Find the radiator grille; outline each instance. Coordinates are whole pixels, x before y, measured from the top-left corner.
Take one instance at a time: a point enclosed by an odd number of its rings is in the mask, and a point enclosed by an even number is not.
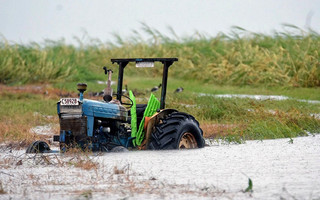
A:
[[[87,119],[85,116],[72,118],[69,116],[66,118],[63,117],[63,114],[60,119],[60,130],[71,131],[73,136],[78,137],[78,136],[82,137],[86,137],[87,135]]]

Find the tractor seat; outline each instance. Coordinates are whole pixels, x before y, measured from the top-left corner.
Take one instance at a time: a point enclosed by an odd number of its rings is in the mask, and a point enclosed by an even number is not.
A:
[[[147,106],[147,104],[136,104],[136,111],[138,119],[139,117],[142,118],[145,110]]]
[[[137,127],[139,127],[139,126],[144,114],[144,112],[147,106],[147,104],[136,104],[136,108],[137,122]],[[131,116],[131,110],[129,110],[129,116]]]
[[[143,118],[144,112],[147,106],[147,104],[136,104],[136,108],[137,120],[137,125],[139,128],[140,123]]]

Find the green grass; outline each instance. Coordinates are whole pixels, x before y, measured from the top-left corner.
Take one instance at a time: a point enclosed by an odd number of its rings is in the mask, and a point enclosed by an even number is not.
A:
[[[192,80],[188,81],[177,79],[171,77],[168,82],[166,106],[169,108],[174,108],[194,115],[200,122],[200,124],[225,124],[235,126],[229,130],[225,130],[229,135],[219,134],[209,128],[203,127],[207,137],[215,136],[224,138],[227,141],[240,142],[246,139],[260,139],[289,138],[304,135],[308,132],[316,133],[320,133],[320,120],[312,117],[311,114],[320,113],[320,105],[317,103],[300,102],[301,99],[320,100],[319,88],[298,88],[276,87],[258,87],[246,86],[242,87],[230,86],[221,86],[217,85],[203,84],[199,81]],[[125,81],[132,90],[137,88],[146,94],[139,96],[138,103],[147,103],[147,98],[140,98],[149,96],[151,87],[157,85],[161,82],[160,78],[125,77]],[[291,99],[278,101],[274,100],[264,100],[262,101],[250,99],[236,98],[217,98],[209,96],[199,96],[199,93],[216,94],[230,94],[273,95],[281,95],[289,97]],[[88,90],[98,91],[102,90],[105,86],[96,84],[94,81],[88,84]],[[175,94],[173,90],[182,85],[185,89],[183,93]],[[65,86],[75,92],[75,83],[70,83]],[[156,96],[160,98],[160,92],[156,92]]]
[[[223,138],[229,142],[240,142],[244,140],[259,139],[289,138],[306,135],[306,131],[313,133],[320,133],[320,120],[309,115],[320,113],[320,105],[305,102],[301,102],[295,99],[279,101],[269,100],[260,101],[251,99],[235,98],[218,98],[210,96],[199,96],[197,92],[203,92],[202,84],[194,85],[188,82],[186,91],[177,94],[173,93],[175,87],[179,85],[181,80],[171,79],[168,89],[166,103],[166,108],[173,108],[193,115],[199,122],[204,131],[206,137],[213,137]],[[3,92],[0,96],[0,141],[8,141],[12,140],[17,141],[32,139],[37,136],[30,137],[29,132],[32,127],[40,125],[45,125],[49,123],[58,124],[56,109],[56,103],[59,99],[59,96],[47,96],[38,94],[22,93],[13,93],[9,91]],[[145,81],[141,77],[139,82],[137,77],[127,81],[136,87],[141,86],[145,94],[137,96],[137,103],[147,103],[147,97],[151,96]],[[218,94],[220,90],[232,93],[240,90],[244,93],[254,93],[251,89],[231,87],[227,88],[218,88],[213,88],[213,94]],[[306,88],[306,91],[298,94],[297,98],[301,98],[304,94],[312,96],[312,90]],[[212,125],[227,126],[222,133],[212,128]],[[72,92],[76,92],[74,83],[65,84]],[[152,86],[157,84],[159,80],[153,80]],[[160,92],[155,92],[156,96],[160,97]],[[296,96],[290,94],[290,90],[288,90],[288,96]],[[87,88],[96,88],[91,85]],[[272,91],[264,89],[267,93]],[[258,89],[256,94],[261,94]],[[105,86],[98,85],[100,88]],[[45,116],[54,116],[49,118]],[[84,94],[87,96],[88,92]]]
[[[0,113],[0,119],[1,121],[8,117],[12,117],[18,115],[31,115],[35,112],[36,112],[42,115],[56,115],[56,106],[57,100],[46,98],[41,95],[38,95],[26,93],[15,94],[13,93],[2,93],[1,95],[0,108],[1,106]]]
[[[259,100],[236,98],[218,98],[207,96],[193,96],[188,93],[183,94],[175,95],[168,95],[167,106],[171,108],[176,108],[181,111],[189,113],[195,116],[203,126],[203,128],[207,137],[215,136],[224,138],[228,141],[236,141],[240,142],[241,140],[286,138],[290,138],[305,135],[309,132],[314,133],[320,133],[320,118],[314,118],[311,114],[316,113],[320,113],[320,105],[318,104],[307,103],[292,99],[280,101],[270,100],[259,101]],[[209,125],[213,124],[218,125],[225,125],[231,127],[224,130],[222,134],[218,132]]]
[[[283,87],[275,86],[271,87],[257,86],[238,86],[218,85],[214,84],[204,83],[200,80],[188,79],[178,79],[172,76],[168,77],[167,93],[169,94],[173,93],[177,87],[183,87],[185,92],[190,92],[189,96],[190,95],[195,95],[191,93],[221,94],[240,94],[257,95],[255,94],[264,95],[279,95],[286,96],[290,98],[312,100],[320,100],[320,93],[318,87],[310,88]],[[153,87],[159,85],[161,82],[161,73],[153,78],[149,77],[135,76],[128,76],[125,71],[124,81],[123,88],[126,83],[128,85],[128,89],[135,90],[139,90],[142,92],[149,90]],[[76,88],[77,82],[86,82],[88,85],[87,91],[96,92],[103,90],[107,86],[104,84],[98,84],[96,80],[106,81],[106,75],[103,78],[95,80],[87,81],[62,82],[53,84],[54,87],[59,89],[66,90],[72,92],[77,92]],[[113,81],[117,81],[117,75],[118,74],[114,73],[112,79]],[[111,86],[115,92],[116,90],[116,85]],[[170,69],[169,72],[170,75]]]
[[[102,69],[103,65],[112,66],[109,59],[128,57],[178,57],[179,61],[170,70],[170,76],[185,80],[196,79],[206,84],[241,86],[320,87],[320,63],[319,54],[320,38],[319,34],[311,30],[305,31],[291,25],[285,28],[291,28],[290,32],[276,32],[272,35],[253,33],[240,28],[234,28],[230,34],[223,34],[213,37],[197,34],[189,37],[173,39],[144,24],[142,29],[150,38],[144,41],[138,33],[131,37],[124,39],[116,35],[117,43],[94,43],[85,46],[80,42],[79,47],[68,45],[61,41],[46,41],[41,44],[31,43],[27,45],[11,44],[4,40],[0,42],[0,83],[11,84],[40,83],[48,82],[53,83],[85,80],[90,81],[104,78]],[[146,77],[153,77],[163,71],[157,66],[151,70],[147,69],[137,69],[131,65],[126,68],[127,76],[134,77],[142,74]],[[117,72],[117,68],[113,66],[114,71]]]
[[[285,28],[291,28],[290,32],[276,32],[272,35],[257,34],[235,27],[230,34],[223,34],[213,37],[197,34],[189,37],[173,39],[144,24],[142,30],[151,37],[144,41],[136,31],[134,36],[124,39],[116,35],[117,43],[106,43],[96,42],[89,45],[84,45],[80,42],[78,47],[68,45],[61,41],[46,41],[42,44],[32,43],[27,45],[13,44],[4,40],[0,41],[0,84],[13,85],[36,84],[50,83],[53,87],[64,91],[76,93],[76,85],[79,81],[88,83],[88,91],[84,94],[88,97],[89,92],[98,92],[104,89],[106,85],[98,85],[97,80],[107,80],[101,67],[106,66],[114,71],[113,80],[117,80],[118,65],[109,63],[111,58],[146,57],[178,57],[180,61],[173,64],[169,70],[169,74],[166,105],[170,108],[174,108],[192,114],[200,121],[207,137],[214,136],[223,137],[228,141],[235,141],[239,142],[245,139],[264,139],[303,136],[307,132],[320,133],[320,121],[309,114],[320,113],[320,105],[297,101],[301,99],[320,100],[320,58],[319,53],[320,35],[312,30],[304,31],[291,25]],[[12,139],[21,140],[31,127],[48,123],[57,123],[57,117],[47,120],[46,115],[56,116],[56,102],[58,98],[32,94],[5,92],[1,91],[0,102],[0,119],[1,141]],[[145,94],[138,96],[137,103],[146,103],[152,87],[161,83],[162,68],[160,63],[156,63],[154,68],[137,68],[131,63],[125,69],[124,83],[130,90],[136,90]],[[215,98],[211,96],[200,96],[199,93],[216,94],[282,95],[291,98],[283,101],[274,101],[270,100],[260,101],[250,99],[232,98]],[[173,94],[174,90],[181,85],[185,90],[180,94]],[[215,130],[217,124],[227,129],[221,132]],[[154,94],[159,98],[160,92]],[[114,92],[117,86],[112,85]]]

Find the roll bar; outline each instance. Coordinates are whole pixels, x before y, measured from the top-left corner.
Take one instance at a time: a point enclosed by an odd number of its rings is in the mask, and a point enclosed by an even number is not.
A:
[[[118,82],[117,91],[117,100],[121,101],[121,99],[123,80],[124,68],[126,67],[129,62],[160,62],[163,64],[163,68],[162,83],[161,94],[160,109],[164,109],[165,107],[165,102],[167,85],[168,71],[169,67],[176,61],[178,61],[178,58],[129,58],[123,59],[119,58],[121,59],[111,59],[112,64],[117,63],[119,66]]]

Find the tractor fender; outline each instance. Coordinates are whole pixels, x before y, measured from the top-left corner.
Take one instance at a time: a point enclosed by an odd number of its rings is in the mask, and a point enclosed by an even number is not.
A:
[[[153,128],[159,123],[161,119],[162,119],[166,116],[174,112],[179,112],[175,109],[164,109],[157,112],[151,117],[150,118],[146,117],[144,127],[145,135],[145,139],[142,144],[141,143],[140,149],[147,149],[148,146],[150,141],[151,135],[154,130]]]

